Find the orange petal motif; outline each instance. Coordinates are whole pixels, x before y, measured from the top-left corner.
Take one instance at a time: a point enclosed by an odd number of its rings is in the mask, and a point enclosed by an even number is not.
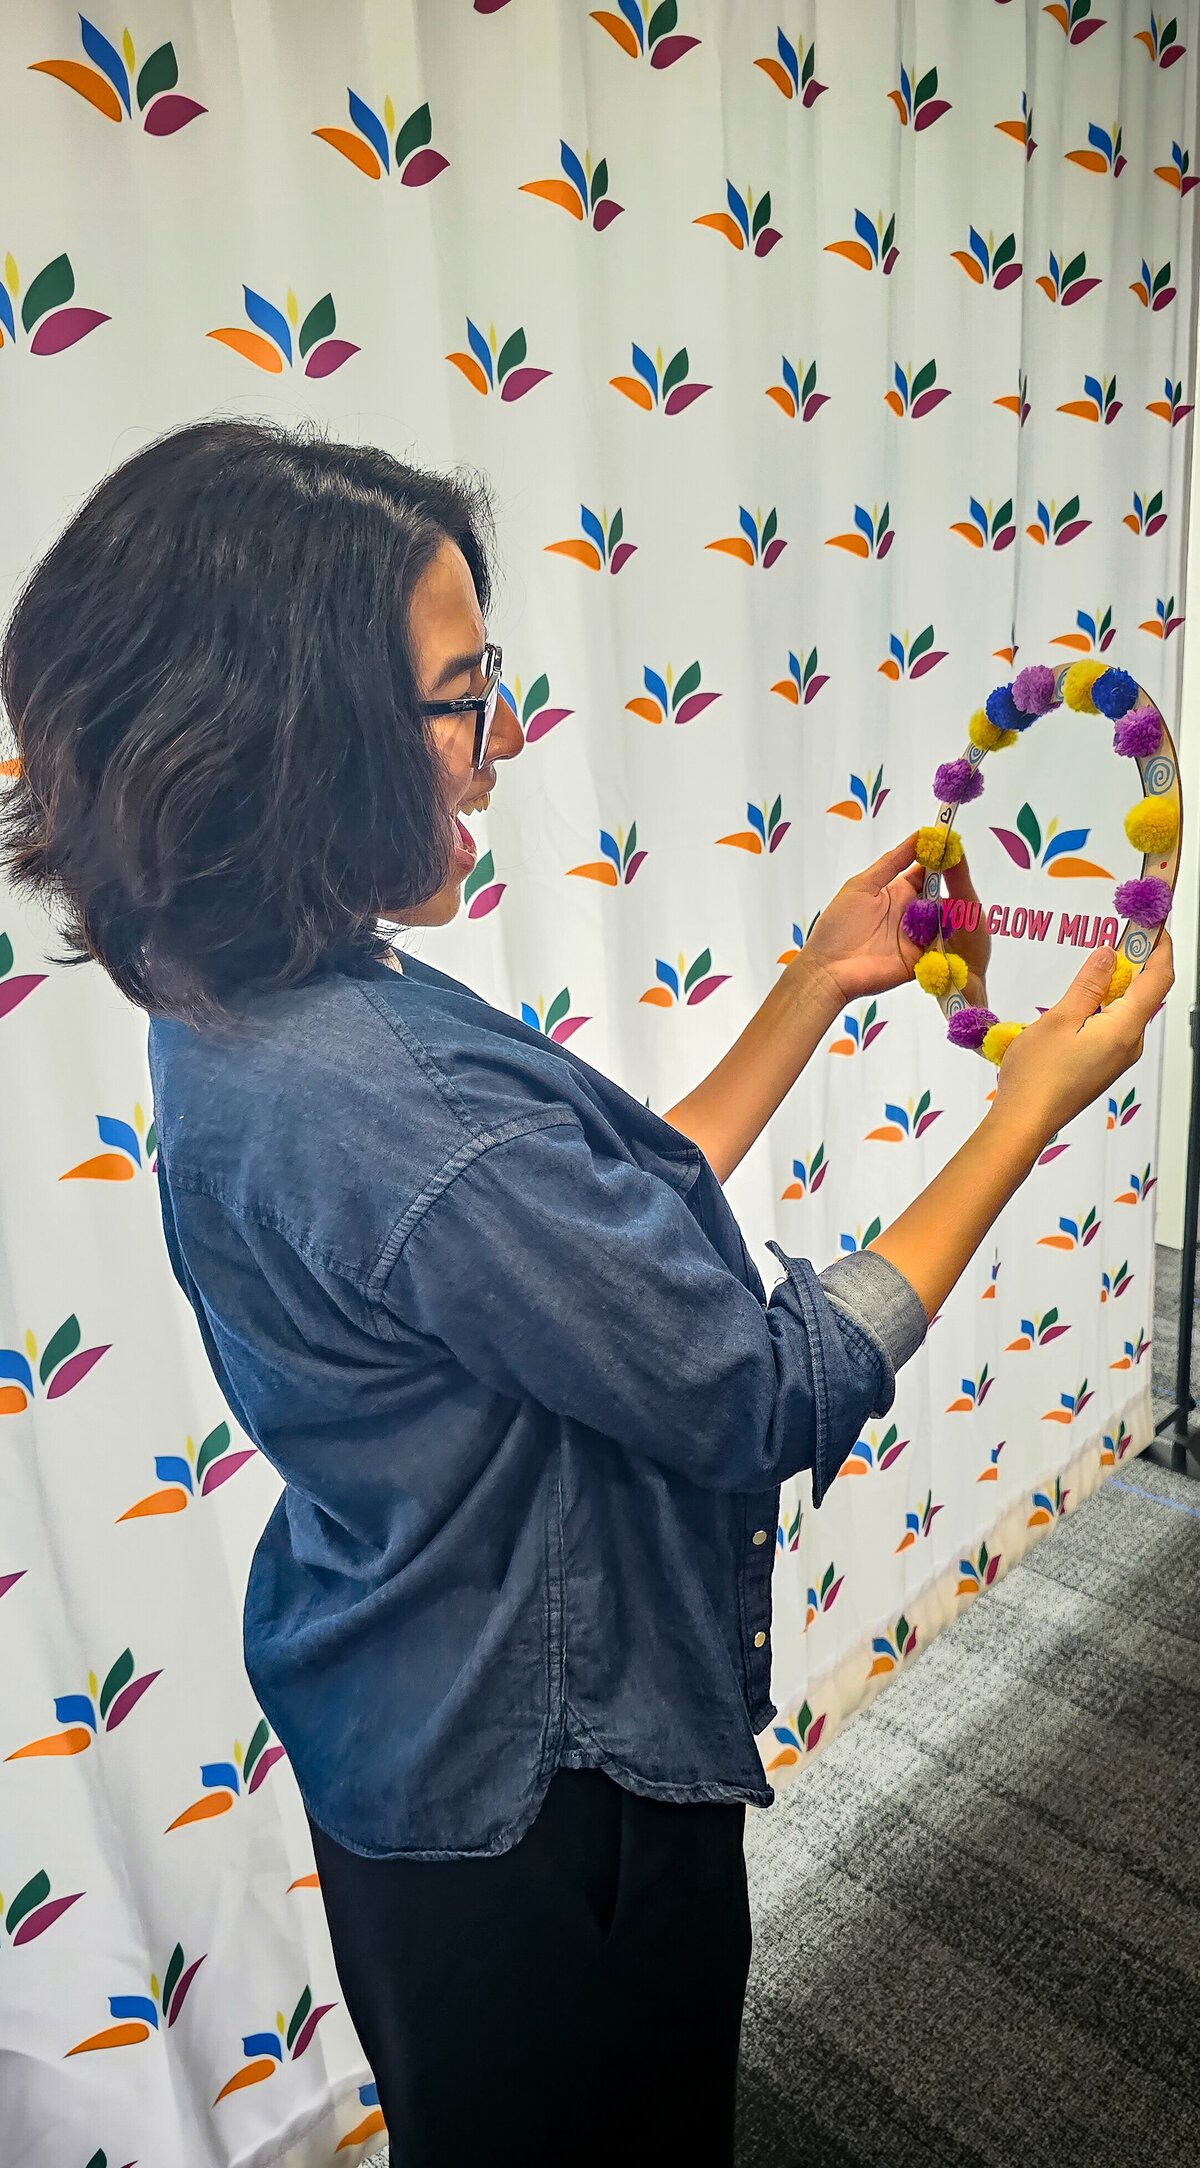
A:
[[[858,802],[854,800],[839,801],[827,809],[827,813],[833,814],[859,822],[863,817],[862,809]]]
[[[338,127],[316,128],[313,133],[337,150],[368,177],[376,181],[381,177],[382,168],[374,150],[357,135]]]
[[[1088,635],[1078,632],[1054,637],[1049,644],[1056,645],[1062,645],[1084,654],[1091,653],[1091,642]]]
[[[1142,621],[1138,628],[1160,639],[1163,637],[1163,624],[1157,620],[1152,621]]]
[[[1172,410],[1169,402],[1158,400],[1147,404],[1147,411],[1170,423],[1172,419]]]
[[[1019,415],[1020,403],[1019,395],[1010,394],[996,399],[993,403],[1015,415]]]
[[[1094,401],[1090,399],[1081,399],[1060,404],[1057,410],[1062,413],[1094,422],[1098,422],[1100,418],[1099,410]]]
[[[994,124],[997,130],[1023,146],[1026,139],[1025,123],[1021,120],[1012,120],[999,122]]]
[[[865,1134],[864,1141],[879,1141],[898,1142],[903,1141],[903,1132],[897,1125],[889,1124],[875,1129]]]
[[[593,11],[591,18],[607,31],[629,57],[637,59],[639,50],[636,36],[631,26],[621,18],[606,11]]]
[[[718,212],[704,215],[693,220],[694,224],[710,228],[719,233],[740,251],[744,249],[745,244],[741,229],[733,218],[727,213]]]
[[[799,705],[799,692],[794,679],[790,678],[775,682],[771,687],[772,692],[782,696],[793,704]]]
[[[77,1725],[55,1734],[32,1742],[8,1755],[6,1760],[44,1756],[63,1756],[74,1755],[87,1749],[92,1743],[92,1732],[87,1726]]]
[[[593,544],[583,540],[569,539],[545,546],[544,553],[559,555],[580,563],[594,571],[601,570],[601,560],[598,552]]]
[[[1039,288],[1051,302],[1056,301],[1057,297],[1055,291],[1053,280],[1047,275],[1041,275],[1035,282]]]
[[[1159,167],[1154,169],[1156,176],[1177,190],[1180,188],[1180,175],[1175,167]]]
[[[482,368],[473,355],[462,352],[456,352],[444,357],[460,370],[469,383],[481,394],[486,396],[489,388]]]
[[[264,2056],[246,2064],[222,2089],[216,2098],[214,2106],[231,2094],[270,2077],[278,2066],[273,2057]]]
[[[184,1510],[188,1501],[186,1492],[177,1485],[148,1495],[116,1519],[118,1523],[140,1517],[154,1517]]]
[[[1136,42],[1142,42],[1152,57],[1154,57],[1153,37],[1149,31],[1143,30],[1134,34]],[[1062,14],[1062,9],[1047,8],[1047,12]]]
[[[960,522],[951,524],[950,531],[960,536],[974,547],[981,549],[983,545],[983,538],[977,526],[970,522]]]
[[[0,1415],[18,1414],[24,1411],[28,1403],[28,1397],[20,1385],[2,1385],[0,1389]]]
[[[888,1673],[895,1668],[895,1663],[891,1658],[882,1656],[875,1659],[868,1674],[868,1679]]]
[[[748,830],[734,833],[715,840],[720,844],[732,845],[754,854],[762,854],[762,841],[754,831]]]
[[[1067,34],[1069,28],[1069,19],[1067,9],[1063,5],[1059,4],[1059,0],[1055,0],[1055,4],[1045,6],[1044,11],[1059,23],[1060,28]],[[1140,33],[1144,37],[1147,33]]]
[[[888,676],[891,681],[898,682],[900,675],[900,669],[894,658],[889,657],[878,666],[878,673]]]
[[[893,389],[884,394],[885,403],[898,418],[902,418],[904,413],[903,402],[897,390]]]
[[[1135,514],[1131,513],[1124,516],[1123,522],[1136,536],[1140,531],[1139,523]]]
[[[283,366],[282,357],[272,342],[262,335],[236,327],[223,327],[209,331],[206,335],[230,348],[269,373],[281,373]]]
[[[643,719],[657,725],[663,721],[663,712],[657,702],[647,697],[640,696],[626,704],[626,711],[634,713]]]
[[[190,1824],[213,1818],[229,1810],[233,1803],[232,1795],[227,1791],[207,1793],[197,1800],[167,1827],[166,1833]]]
[[[888,91],[887,96],[895,106],[903,126],[908,124],[908,115],[906,111],[902,94],[898,89]]]
[[[132,1163],[125,1155],[114,1152],[105,1152],[97,1155],[79,1164],[59,1177],[60,1181],[74,1178],[110,1181],[122,1181],[132,1179],[135,1171]]]
[[[20,762],[18,758],[0,760],[0,775],[8,777],[15,777],[20,771]]]
[[[319,1889],[320,1885],[319,1875],[315,1872],[296,1879],[289,1887],[288,1893],[300,1889]]]
[[[1097,864],[1082,858],[1066,856],[1057,859],[1044,869],[1050,877],[1065,878],[1080,878],[1093,877],[1110,879],[1114,878],[1108,871]]]
[[[831,1054],[844,1055],[853,1055],[856,1050],[855,1042],[847,1037],[832,1042],[829,1050]]]
[[[640,1003],[669,1008],[672,1004],[672,998],[667,988],[660,985],[648,989],[640,998]]]
[[[782,1194],[782,1200],[802,1199],[805,1194],[804,1184],[794,1181],[787,1186]]]
[[[981,285],[984,281],[984,273],[982,268],[975,257],[968,252],[956,250],[951,252],[953,258],[972,279],[976,283]]]
[[[786,98],[791,100],[794,95],[792,83],[787,71],[781,62],[773,57],[755,59],[754,65],[764,72]]]
[[[826,546],[839,547],[863,559],[869,557],[869,546],[864,536],[859,533],[853,533],[826,538]]]
[[[587,863],[567,870],[568,875],[583,877],[614,887],[618,885],[617,869],[606,859],[601,861]]]
[[[747,538],[740,536],[722,538],[705,545],[706,549],[720,552],[731,555],[748,565],[753,565],[755,560],[753,548]]]
[[[149,2027],[141,2021],[129,2021],[109,2027],[79,2043],[66,2052],[66,2057],[105,2048],[113,2048],[140,2043],[149,2037]]]
[[[789,418],[795,418],[796,410],[796,404],[790,393],[785,386],[772,386],[767,389],[766,396],[774,401]]]
[[[336,2150],[341,2150],[349,2146],[360,2143],[370,2136],[384,2133],[386,2129],[382,2111],[376,2107],[370,2111],[367,2116],[340,2140]]]
[[[122,107],[113,86],[99,72],[81,63],[69,60],[49,60],[29,65],[32,72],[43,72],[61,81],[82,96],[106,117],[118,123],[122,116]]]
[[[652,395],[647,385],[639,379],[620,376],[609,381],[612,388],[616,388],[645,411],[650,411],[654,403]]]
[[[520,185],[519,191],[544,199],[567,211],[578,221],[583,220],[583,210],[577,190],[565,180],[551,178]]]
[[[1039,1246],[1048,1246],[1070,1251],[1074,1246],[1072,1238],[1062,1234],[1057,1234],[1039,1239]]]
[[[1101,152],[1093,150],[1076,150],[1064,154],[1066,159],[1091,172],[1102,173],[1107,172],[1107,161]]]
[[[874,259],[871,253],[863,243],[851,240],[842,240],[831,244],[826,244],[824,252],[837,254],[859,267],[870,272],[874,267]]]

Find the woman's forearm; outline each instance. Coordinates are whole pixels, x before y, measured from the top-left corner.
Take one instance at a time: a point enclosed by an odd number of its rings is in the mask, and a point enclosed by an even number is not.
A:
[[[727,1054],[690,1094],[669,1110],[664,1118],[698,1145],[721,1182],[732,1172],[783,1100],[841,1010],[843,997],[822,967],[810,964],[802,953],[789,965]]]
[[[1028,1115],[994,1107],[924,1191],[870,1246],[894,1265],[912,1285],[930,1318],[934,1316],[1000,1212],[1033,1167],[1048,1138]]]

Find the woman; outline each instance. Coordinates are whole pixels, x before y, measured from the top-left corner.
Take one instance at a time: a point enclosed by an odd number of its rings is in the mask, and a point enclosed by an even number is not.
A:
[[[459,484],[402,467],[387,454],[248,423],[211,421],[152,443],[104,481],[31,576],[6,633],[2,683],[22,762],[3,814],[11,874],[64,910],[72,959],[91,957],[147,1012],[165,1242],[228,1405],[286,1480],[249,1574],[244,1643],[252,1685],[290,1756],[309,1816],[337,1966],[402,2166],[648,2158],[666,2142],[691,2165],[730,2162],[738,2034],[750,1943],[742,1842],[745,1802],[771,1803],[754,1737],[770,1721],[770,1581],[780,1480],[807,1467],[818,1503],[869,1415],[887,1412],[899,1367],[1049,1138],[1133,1061],[1171,975],[1165,942],[1121,1002],[1096,1014],[1114,957],[1096,950],[1062,1000],[1006,1053],[992,1110],[935,1181],[872,1246],[820,1273],[774,1247],[786,1274],[768,1300],[720,1189],[849,999],[902,983],[914,963],[898,922],[920,879],[909,840],[843,888],[723,1062],[662,1120],[582,1061],[393,946],[394,928],[452,919],[475,853],[464,819],[523,745],[485,625],[489,586],[482,504]]]

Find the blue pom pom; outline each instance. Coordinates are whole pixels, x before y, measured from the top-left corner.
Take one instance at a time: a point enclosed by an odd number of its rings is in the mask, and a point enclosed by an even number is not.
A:
[[[1117,668],[1109,668],[1096,679],[1091,689],[1091,696],[1096,709],[1114,721],[1123,716],[1135,705],[1138,695],[1137,684],[1129,674]]]
[[[1017,708],[1013,698],[1011,685],[1005,684],[997,687],[989,694],[985,703],[985,711],[989,721],[998,728],[1006,730],[1025,730],[1035,718]]]

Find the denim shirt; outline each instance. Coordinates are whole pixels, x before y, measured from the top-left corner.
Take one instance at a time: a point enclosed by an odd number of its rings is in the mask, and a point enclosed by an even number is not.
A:
[[[694,1144],[591,1066],[431,967],[406,956],[402,975],[367,957],[285,992],[240,998],[253,1032],[236,1039],[153,1018],[148,1040],[167,1251],[228,1406],[286,1483],[252,1559],[243,1621],[246,1667],[315,1823],[354,1853],[431,1859],[503,1852],[529,1828],[557,1766],[597,1766],[630,1790],[669,1801],[772,1801],[754,1736],[770,1721],[770,1600],[780,1480],[808,1468],[817,1506],[868,1417],[891,1406],[897,1368],[924,1338],[925,1312],[906,1278],[868,1251],[817,1273],[771,1244],[786,1273],[768,1299],[716,1177]]]

